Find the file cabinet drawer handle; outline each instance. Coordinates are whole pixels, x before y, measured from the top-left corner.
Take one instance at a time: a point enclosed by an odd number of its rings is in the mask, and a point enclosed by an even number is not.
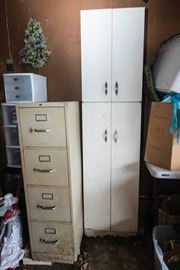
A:
[[[32,133],[33,132],[42,133],[46,133],[50,132],[50,128],[44,129],[40,129],[34,128],[36,129],[30,128],[30,132]]]
[[[44,169],[34,168],[33,171],[43,173],[51,173],[55,171],[54,169]]]
[[[36,207],[41,209],[44,210],[55,210],[56,208],[56,206],[45,206],[38,204],[37,203]]]
[[[51,240],[40,238],[40,242],[42,243],[49,244],[54,244],[55,245],[59,243],[59,240]]]

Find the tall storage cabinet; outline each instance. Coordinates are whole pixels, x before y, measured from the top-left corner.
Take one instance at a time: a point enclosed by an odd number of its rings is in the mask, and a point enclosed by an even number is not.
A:
[[[83,166],[84,194],[84,216],[85,234],[90,235],[115,234],[133,234],[137,232],[138,220],[139,180],[140,146],[141,119],[142,81],[143,55],[144,31],[144,8],[125,8],[123,9],[85,10],[81,12],[81,55],[82,77],[82,97],[83,101],[82,108],[83,138]]]
[[[83,233],[82,212],[82,199],[81,166],[80,136],[79,123],[79,106],[78,102],[60,102],[56,103],[36,103],[16,105],[22,165],[28,220],[32,258],[37,260],[50,261],[56,261],[66,263],[72,263],[76,260],[80,250],[80,245]]]

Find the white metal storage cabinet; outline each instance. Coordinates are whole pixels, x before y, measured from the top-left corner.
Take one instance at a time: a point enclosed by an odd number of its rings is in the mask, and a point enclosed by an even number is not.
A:
[[[141,101],[142,95],[142,75],[144,28],[144,8],[123,8],[121,9],[85,10],[81,11],[81,55],[82,77],[82,100],[85,102],[97,101],[101,102],[106,101]]]
[[[79,120],[79,106],[78,102],[58,102],[56,103],[42,103],[20,104],[16,105],[19,134],[22,165],[29,227],[32,258],[37,260],[50,261],[56,261],[66,263],[72,263],[76,260],[80,250],[80,245],[83,233],[82,210],[82,197],[80,139]]]
[[[139,186],[140,141],[141,121],[142,78],[143,58],[144,18],[144,8],[125,8],[121,9],[87,10],[81,12],[81,53],[82,75],[82,95],[83,103],[82,107],[83,129],[83,161],[84,199],[84,214],[85,234],[90,235],[117,234],[133,234],[137,232],[138,216]]]

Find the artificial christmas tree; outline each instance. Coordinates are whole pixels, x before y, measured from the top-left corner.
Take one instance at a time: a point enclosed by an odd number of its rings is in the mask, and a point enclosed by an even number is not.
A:
[[[35,70],[37,70],[45,65],[51,52],[47,49],[46,43],[46,39],[43,33],[40,22],[37,21],[31,18],[30,19],[28,23],[25,32],[25,36],[24,41],[25,45],[23,49],[22,48],[19,54],[20,54],[20,62],[26,65]]]

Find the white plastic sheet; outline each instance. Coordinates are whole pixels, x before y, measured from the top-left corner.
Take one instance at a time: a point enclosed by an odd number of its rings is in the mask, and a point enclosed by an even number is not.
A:
[[[23,244],[22,233],[22,228],[19,214],[19,210],[15,209],[14,210],[14,206],[17,202],[18,201],[16,197],[15,196],[14,198],[12,194],[7,194],[2,198],[0,198],[0,216],[3,217],[1,224],[0,233],[1,248],[0,253],[0,270],[4,270],[10,268],[15,268],[19,265],[19,261],[23,259],[24,254],[24,250],[22,248]]]

